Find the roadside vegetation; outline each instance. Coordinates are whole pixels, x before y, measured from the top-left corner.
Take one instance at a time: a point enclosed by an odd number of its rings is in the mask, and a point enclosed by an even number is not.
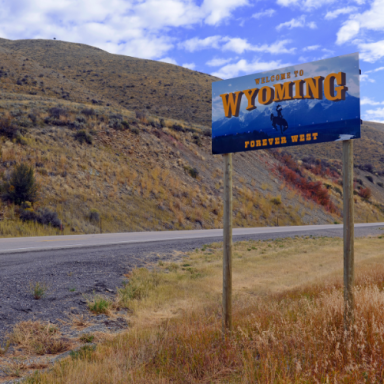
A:
[[[356,239],[356,313],[354,326],[350,335],[343,330],[342,258],[342,239],[312,237],[266,241],[247,241],[236,243],[234,250],[234,332],[223,340],[221,330],[221,267],[222,243],[209,244],[191,253],[179,264],[162,262],[151,272],[140,270],[133,271],[131,276],[132,286],[127,285],[122,289],[127,291],[124,301],[133,313],[129,316],[132,326],[127,332],[84,352],[56,363],[52,370],[35,374],[28,379],[28,383],[171,383],[207,383],[211,382],[252,383],[346,382],[351,383],[380,382],[384,379],[382,370],[384,349],[382,338],[384,301],[383,285],[384,275],[382,248],[383,237]],[[123,298],[121,294],[116,297],[116,303]],[[147,290],[147,281],[152,282]]]

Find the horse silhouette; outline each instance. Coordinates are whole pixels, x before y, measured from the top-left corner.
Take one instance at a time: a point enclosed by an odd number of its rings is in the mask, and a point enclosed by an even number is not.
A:
[[[278,130],[277,126],[281,127],[280,128],[281,133],[282,135],[284,131],[288,129],[288,124],[286,120],[284,118],[276,116],[275,117],[273,113],[272,112],[270,118],[272,122],[272,127],[273,125],[274,129]]]

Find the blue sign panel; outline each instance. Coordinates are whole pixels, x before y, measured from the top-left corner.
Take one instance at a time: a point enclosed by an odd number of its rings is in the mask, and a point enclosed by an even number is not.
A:
[[[212,83],[212,154],[219,154],[272,148],[360,138],[360,103],[359,54],[356,53],[337,57],[236,78]]]

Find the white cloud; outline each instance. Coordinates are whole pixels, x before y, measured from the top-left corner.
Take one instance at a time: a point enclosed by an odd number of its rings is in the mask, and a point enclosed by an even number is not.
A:
[[[311,51],[318,50],[320,47],[320,45],[314,45],[306,47],[302,50],[305,51]]]
[[[358,34],[360,30],[360,25],[358,21],[354,20],[347,20],[340,29],[337,34],[337,39],[336,44],[340,45],[348,41]]]
[[[171,64],[177,65],[177,64],[176,60],[173,59],[169,57],[164,57],[166,58],[163,58],[159,60],[157,61],[159,61]]]
[[[217,35],[215,36],[210,36],[203,39],[200,39],[196,37],[185,41],[181,43],[177,44],[179,48],[183,48],[190,52],[194,52],[200,50],[210,48],[219,48],[219,42],[223,39],[221,36]]]
[[[298,18],[294,18],[289,21],[280,24],[275,28],[279,31],[283,28],[289,28],[289,29],[301,27],[308,27],[312,29],[318,28],[315,22],[308,22],[308,24],[305,20],[307,16],[303,15]]]
[[[242,75],[254,73],[273,69],[288,66],[292,64],[281,63],[281,60],[265,62],[257,60],[250,62],[244,59],[242,59],[237,62],[232,64],[228,64],[211,74],[223,79],[226,79],[239,76],[240,74]]]
[[[358,46],[360,51],[360,55],[361,59],[368,62],[373,63],[384,56],[384,40],[383,40],[373,43],[359,43]]]
[[[300,7],[301,9],[310,10],[316,9],[328,4],[330,4],[336,1],[337,0],[276,0],[279,5],[287,7],[296,6]]]
[[[334,19],[338,17],[339,15],[344,14],[348,14],[356,11],[357,9],[357,7],[350,6],[348,7],[340,8],[333,11],[329,11],[325,16],[325,19],[328,20]]]
[[[204,0],[201,8],[204,14],[207,15],[204,20],[206,24],[213,25],[218,25],[221,21],[230,17],[232,12],[238,7],[245,6],[249,5],[248,0]]]
[[[109,0],[64,0],[60,1],[50,0],[18,0],[6,1],[2,0],[1,4],[0,21],[0,32],[2,37],[12,39],[38,38],[49,39],[55,37],[59,40],[83,43],[98,47],[114,53],[146,58],[159,58],[165,56],[168,51],[174,47],[175,40],[168,35],[170,28],[189,27],[202,24],[217,25],[230,18],[235,10],[248,4],[248,0]]]
[[[221,58],[214,58],[207,62],[206,61],[206,65],[214,67],[219,66],[221,66],[230,62],[231,60],[232,62],[232,58],[227,59]]]
[[[384,108],[376,108],[378,109],[371,110],[367,110],[366,113],[368,115],[370,115],[369,118],[375,117],[378,118],[384,118]]]
[[[384,70],[384,67],[379,67],[378,68],[371,70],[365,72],[367,73],[372,73]]]
[[[227,43],[223,45],[222,50],[228,50],[233,51],[239,54],[243,53],[245,51],[263,52],[268,53],[275,54],[290,53],[294,53],[297,48],[286,48],[285,46],[291,42],[291,40],[282,40],[274,43],[270,45],[266,44],[260,45],[253,45],[249,43],[246,39],[236,38],[231,38],[227,37],[222,40],[227,41]]]
[[[256,13],[255,13],[251,16],[256,19],[259,19],[263,17],[270,17],[274,15],[276,11],[273,9],[267,9],[267,10]]]
[[[352,14],[346,22],[341,27],[337,34],[337,44],[343,44],[354,38],[362,29],[366,29],[376,31],[384,31],[384,0],[374,0],[371,4],[371,8],[364,12]],[[365,61],[373,62],[382,57],[381,53],[377,54],[370,49],[367,44],[364,44],[367,51],[368,51],[366,55],[362,57]],[[369,43],[372,44],[378,44],[376,48],[381,49],[381,41],[376,43]]]
[[[360,74],[360,81],[363,82],[367,81],[368,82],[374,83],[375,81],[374,79],[368,78],[370,77],[366,74],[362,74],[361,76]]]
[[[377,102],[367,97],[362,97],[360,101],[360,104],[363,105],[384,105],[384,102]]]
[[[183,67],[193,70],[196,66],[196,64],[194,63],[186,63],[182,64],[182,66]]]

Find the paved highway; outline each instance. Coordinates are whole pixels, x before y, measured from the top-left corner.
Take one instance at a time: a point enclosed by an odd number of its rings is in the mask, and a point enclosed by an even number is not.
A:
[[[222,239],[222,229],[213,229],[209,230],[195,230],[173,231],[151,232],[137,232],[87,235],[58,236],[54,236],[15,238],[6,238],[0,239],[0,254],[21,253],[26,253],[51,250],[58,250],[78,248],[105,247],[116,245],[133,244],[166,241],[171,242],[184,240],[201,239],[211,239],[215,241]],[[332,225],[320,225],[273,227],[239,228],[233,230],[233,235],[234,239],[239,237],[260,238],[272,238],[296,235],[306,235],[341,236],[343,225]],[[384,227],[384,223],[368,223],[366,224],[355,224],[356,235],[368,233],[370,229],[375,231],[380,227]]]
[[[86,305],[86,299],[97,293],[112,297],[116,292],[116,287],[120,287],[125,279],[124,275],[136,267],[149,267],[161,261],[181,261],[185,253],[207,244],[222,240],[222,230],[200,230],[196,231],[150,232],[89,235],[0,239],[0,341],[16,322],[33,319],[56,322],[60,319],[66,319],[71,313],[89,315]],[[313,226],[251,228],[234,229],[234,240],[265,240],[288,237],[313,235],[317,236],[342,237],[343,230],[342,225],[319,225]],[[384,223],[355,224],[355,237],[384,234]],[[29,283],[41,282],[48,287],[47,294],[42,300],[34,300],[29,289]]]

